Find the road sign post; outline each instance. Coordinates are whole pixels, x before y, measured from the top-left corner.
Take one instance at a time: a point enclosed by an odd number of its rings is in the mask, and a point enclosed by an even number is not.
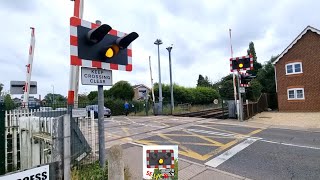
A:
[[[105,167],[106,162],[105,153],[105,143],[104,124],[104,98],[103,85],[99,84],[101,85],[98,85],[98,129],[99,147],[99,159],[100,167]],[[101,21],[97,20],[96,23],[96,24],[101,25]],[[101,70],[96,70],[99,71]]]
[[[240,57],[230,58],[230,68],[231,72],[238,72],[236,78],[237,78],[238,94],[239,101],[238,104],[238,119],[239,121],[243,121],[243,106],[242,97],[241,93],[243,92],[243,88],[241,91],[240,86],[241,88],[240,82],[240,78],[241,74],[240,71],[253,70],[253,56],[251,55],[247,55],[249,56],[244,56]]]

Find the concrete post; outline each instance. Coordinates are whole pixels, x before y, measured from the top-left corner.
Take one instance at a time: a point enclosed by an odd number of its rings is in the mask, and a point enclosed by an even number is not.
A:
[[[56,179],[61,180],[63,179],[63,174],[64,166],[63,162],[64,144],[63,132],[64,128],[63,127],[63,122],[64,118],[62,115],[60,118],[59,116],[56,120],[52,121],[53,125],[52,126],[52,162],[56,162],[58,163],[57,166],[55,173],[56,175]]]
[[[63,163],[64,165],[64,179],[71,179],[71,125],[70,125],[71,120],[70,115],[64,115],[63,126],[63,130],[64,138],[63,142],[64,146],[63,145],[64,149]]]
[[[170,109],[171,115],[173,115],[174,105],[173,89],[172,78],[172,69],[171,65],[172,67],[171,58],[171,54],[172,46],[165,48],[168,50],[169,54],[169,63],[170,79],[170,86],[171,102]]]
[[[123,157],[123,153],[122,149],[120,145],[115,145],[110,148],[108,156],[108,179],[120,180],[124,180],[124,166]]]

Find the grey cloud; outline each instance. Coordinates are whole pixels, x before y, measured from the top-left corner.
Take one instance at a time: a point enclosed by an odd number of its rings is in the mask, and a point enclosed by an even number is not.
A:
[[[37,9],[37,4],[35,0],[18,0],[20,1],[14,0],[2,0],[1,4],[6,8],[11,9],[9,10],[16,11],[13,13],[25,12],[29,13]]]

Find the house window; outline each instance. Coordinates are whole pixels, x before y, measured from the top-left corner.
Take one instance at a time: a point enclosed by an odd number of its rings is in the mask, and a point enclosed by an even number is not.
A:
[[[300,62],[295,62],[297,63],[292,63],[286,64],[286,74],[288,75],[293,74],[297,74],[302,73],[302,63]]]
[[[304,99],[304,89],[302,88],[291,88],[293,89],[288,89],[288,100],[297,100]]]

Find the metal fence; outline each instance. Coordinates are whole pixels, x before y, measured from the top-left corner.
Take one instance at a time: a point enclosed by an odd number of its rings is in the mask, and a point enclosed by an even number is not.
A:
[[[67,109],[65,108],[65,104],[56,104],[53,106],[40,107],[39,109],[20,109],[5,111],[5,145],[4,149],[5,155],[5,172],[11,172],[30,168],[39,165],[52,162],[56,159],[52,155],[53,152],[62,151],[52,148],[57,147],[61,148],[61,146],[54,146],[55,142],[61,143],[63,141],[63,137],[57,137],[56,132],[64,130],[58,129],[64,126],[58,126],[58,121],[63,115],[67,114]],[[97,121],[94,116],[94,112],[92,110],[84,116],[73,118],[70,120],[71,132],[71,140],[70,144],[71,148],[71,161],[72,167],[82,167],[83,164],[95,163],[98,159],[97,152],[98,148],[97,125]],[[78,107],[86,107],[86,105],[82,105]]]
[[[25,169],[29,167],[50,161],[50,157],[48,149],[51,140],[47,138],[51,134],[51,130],[52,118],[47,118],[35,117],[34,115],[38,110],[21,109],[19,110],[15,110],[5,111],[5,168],[6,172],[9,172],[21,169]],[[42,153],[40,153],[40,149],[42,149]]]
[[[248,119],[252,117],[258,113],[260,113],[267,110],[268,106],[268,95],[264,93],[265,94],[261,94],[257,102],[251,102],[247,104],[244,104],[243,109],[244,114],[243,115],[244,119]]]

